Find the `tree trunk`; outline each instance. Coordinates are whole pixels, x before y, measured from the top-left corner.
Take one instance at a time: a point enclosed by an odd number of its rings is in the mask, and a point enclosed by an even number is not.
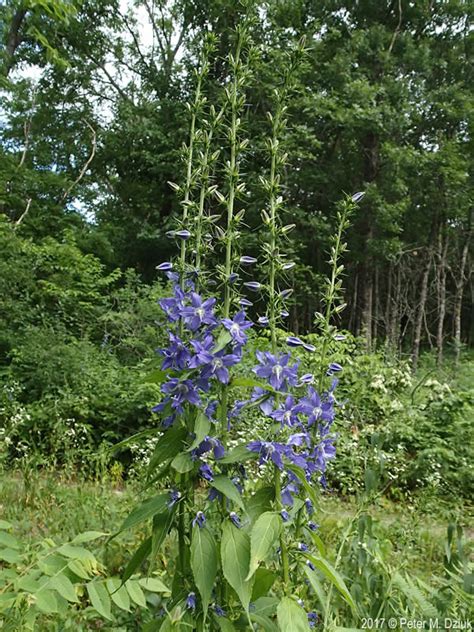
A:
[[[438,366],[441,366],[443,361],[443,348],[444,324],[446,313],[446,284],[448,237],[444,230],[440,229],[438,259],[439,259],[438,272],[438,321],[436,341],[437,353],[437,362]]]
[[[431,265],[431,248],[428,248],[426,262],[422,274],[420,288],[419,301],[415,318],[414,333],[412,355],[412,366],[414,372],[416,370],[419,358],[421,339],[421,335],[428,292],[428,284]]]
[[[471,222],[472,214],[469,219],[469,225],[461,252],[461,258],[457,277],[455,280],[455,293],[453,313],[454,327],[455,364],[457,366],[459,362],[461,346],[462,326],[462,308],[463,296],[466,279],[466,268],[468,257],[470,241],[472,233]]]

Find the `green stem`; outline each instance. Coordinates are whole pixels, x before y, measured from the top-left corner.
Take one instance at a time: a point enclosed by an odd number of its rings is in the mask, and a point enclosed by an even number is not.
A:
[[[287,548],[283,530],[280,536],[280,544],[284,586],[284,593],[288,595],[290,588],[289,561]],[[274,480],[276,501],[278,510],[281,511],[283,507],[281,492],[281,474],[279,469],[275,465],[274,474]]]

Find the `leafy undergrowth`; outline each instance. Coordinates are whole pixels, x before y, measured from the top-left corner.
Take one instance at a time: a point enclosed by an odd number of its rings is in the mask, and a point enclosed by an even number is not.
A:
[[[50,597],[53,569],[46,566],[43,559],[52,549],[58,560],[71,564],[70,549],[63,544],[70,543],[79,563],[89,565],[91,576],[78,579],[73,594],[68,582],[58,585],[64,595],[52,603],[26,591],[30,603],[41,607],[32,629],[39,630],[73,629],[78,630],[99,629],[116,630],[153,629],[153,612],[160,608],[160,592],[146,591],[148,570],[134,576],[128,588],[132,597],[125,591],[115,594],[128,563],[143,533],[126,531],[109,541],[105,534],[113,534],[130,511],[140,488],[134,481],[124,484],[111,480],[99,483],[67,479],[55,473],[4,473],[0,485],[0,513],[3,523],[3,552],[13,543],[13,553],[5,554],[0,564],[1,592],[5,592],[6,581],[15,581],[13,571],[28,575],[28,580],[20,583],[21,588],[29,588],[29,581],[47,582],[45,595]],[[381,496],[368,500],[342,499],[330,493],[322,496],[314,517],[319,525],[319,534],[327,551],[334,551],[334,563],[360,604],[370,599],[369,587],[381,581],[382,571],[394,577],[392,591],[405,591],[414,601],[413,608],[418,608],[416,596],[420,586],[425,586],[428,594],[435,577],[441,581],[446,572],[447,552],[451,548],[468,560],[468,546],[462,537],[462,528],[469,539],[469,507],[444,505],[424,494],[410,503],[395,503]],[[151,571],[159,589],[164,590],[160,580],[166,565],[166,554]],[[3,629],[13,629],[27,612],[17,611]],[[339,616],[341,626],[355,623],[344,618],[351,616],[342,609]],[[325,606],[321,598],[313,606],[322,613]],[[417,582],[414,587],[406,583],[406,576]],[[21,625],[27,630],[28,619],[23,617]],[[81,533],[93,534],[88,538],[76,538]],[[18,561],[8,560],[8,555],[18,556]],[[334,599],[331,608],[340,607]],[[93,592],[98,583],[100,591]],[[19,562],[20,554],[26,562]]]

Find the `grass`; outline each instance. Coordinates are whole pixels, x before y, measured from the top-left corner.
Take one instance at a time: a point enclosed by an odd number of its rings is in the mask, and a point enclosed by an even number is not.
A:
[[[6,472],[0,480],[0,516],[15,525],[15,530],[24,542],[31,544],[38,540],[50,537],[58,542],[70,540],[79,533],[89,530],[95,530],[113,533],[131,509],[139,493],[138,483],[131,482],[124,485],[110,480],[95,482],[68,478],[57,473],[29,472],[27,476],[19,472]],[[367,512],[375,521],[377,538],[386,545],[391,562],[396,562],[428,578],[442,562],[446,532],[449,523],[456,522],[469,532],[469,513],[466,507],[450,508],[441,504],[439,500],[431,499],[422,496],[412,501],[401,504],[392,502],[382,497],[368,507]],[[320,533],[329,550],[334,550],[347,526],[359,510],[356,501],[329,495],[321,497],[321,503],[314,518],[320,525]],[[129,558],[130,552],[137,543],[141,534],[127,532],[105,545],[102,551],[96,551],[110,573],[118,573]]]

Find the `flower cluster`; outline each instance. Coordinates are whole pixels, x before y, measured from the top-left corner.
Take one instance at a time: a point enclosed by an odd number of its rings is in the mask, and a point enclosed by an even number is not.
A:
[[[249,450],[258,453],[260,464],[271,462],[286,474],[285,486],[282,491],[282,502],[287,505],[293,505],[293,496],[299,492],[300,481],[293,468],[301,468],[305,477],[308,482],[316,475],[325,486],[325,473],[328,461],[335,457],[334,434],[330,433],[335,416],[335,401],[334,392],[338,379],[334,379],[329,390],[320,395],[313,386],[314,378],[310,373],[298,377],[299,362],[292,364],[289,352],[278,355],[267,352],[256,352],[259,365],[254,368],[255,375],[267,381],[269,388],[261,387],[255,389],[252,396],[253,402],[258,402],[263,413],[278,424],[277,436],[267,440],[252,441],[247,446]],[[331,374],[341,367],[330,367]]]
[[[186,408],[194,407],[203,412],[210,421],[214,423],[218,404],[216,400],[211,398],[212,382],[228,384],[230,378],[229,369],[239,363],[242,359],[243,348],[247,341],[247,330],[254,324],[247,318],[244,309],[237,312],[233,318],[218,318],[215,311],[216,298],[203,298],[196,290],[194,281],[188,277],[183,288],[176,273],[172,271],[172,264],[166,263],[159,266],[173,283],[173,295],[158,301],[168,321],[168,346],[157,351],[163,357],[162,369],[167,372],[167,380],[160,386],[165,398],[151,410],[161,414],[164,428],[173,425],[178,415],[184,414]],[[225,450],[217,437],[208,436],[192,451],[192,458],[197,459],[212,451],[215,459],[223,458]],[[200,475],[211,482],[213,475],[210,466],[204,462],[200,468]],[[235,410],[229,412],[229,416],[237,414]]]

